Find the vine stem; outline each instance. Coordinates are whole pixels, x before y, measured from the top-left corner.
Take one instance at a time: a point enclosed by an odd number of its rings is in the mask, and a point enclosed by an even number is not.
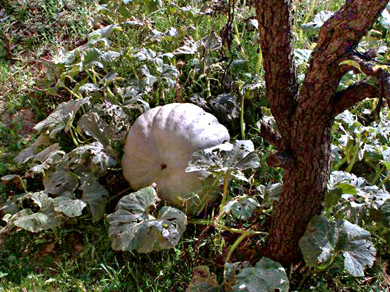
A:
[[[76,146],[79,146],[79,144],[73,131],[73,127],[70,127],[69,132],[71,136],[71,138],[73,142]]]
[[[230,170],[229,170],[225,173],[224,178],[224,184],[222,200],[219,208],[219,212],[215,220],[214,219],[215,224],[219,224],[219,222],[222,217],[225,213],[224,208],[226,204],[227,197],[228,191],[229,182],[230,178]]]
[[[339,170],[340,167],[346,162],[347,162],[348,159],[346,155],[342,160],[341,160],[334,166],[334,170]]]
[[[215,223],[215,222],[211,224],[216,228],[220,230],[227,231],[233,233],[240,234],[244,234],[246,233],[252,236],[255,235],[268,235],[268,233],[266,232],[251,230],[245,230],[236,228],[232,228],[224,225],[223,224]]]
[[[386,176],[378,185],[379,188],[381,188],[384,184],[385,183],[390,179],[390,175]]]
[[[244,141],[245,139],[245,130],[244,113],[244,104],[245,98],[243,94],[242,96],[241,104],[240,115],[240,120],[241,136]]]
[[[360,136],[357,141],[356,146],[354,153],[354,154],[350,163],[345,170],[345,172],[351,172],[352,169],[358,157],[358,152],[359,154],[360,146],[359,148],[360,144],[361,141]]]
[[[225,260],[225,263],[227,263],[229,262],[234,251],[241,242],[247,237],[251,235],[250,230],[248,230],[239,236],[239,237],[230,248]]]
[[[374,178],[371,183],[373,185],[375,185],[383,171],[385,170],[385,167],[381,167],[383,168],[379,168],[379,171],[378,169]]]

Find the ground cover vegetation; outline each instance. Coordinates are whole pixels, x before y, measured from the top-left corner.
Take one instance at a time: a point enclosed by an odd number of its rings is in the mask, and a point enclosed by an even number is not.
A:
[[[389,59],[388,51],[390,16],[384,3],[372,5],[373,16],[369,18],[360,35],[340,33],[340,51],[348,47],[350,51],[329,65],[328,58],[323,58],[324,73],[313,75],[316,57],[326,55],[327,44],[335,45],[329,31],[339,32],[336,19],[342,23],[344,14],[335,14],[345,3],[344,11],[366,11],[361,1],[296,0],[290,6],[270,7],[267,1],[121,1],[23,1],[1,0],[0,17],[1,46],[0,51],[1,111],[0,140],[1,150],[0,173],[1,179],[0,286],[2,291],[349,291],[385,291],[389,289],[390,197],[390,116],[386,81]],[[220,192],[220,199],[201,213],[190,215],[160,202],[153,186],[134,192],[123,178],[121,160],[126,133],[137,117],[150,108],[175,102],[191,102],[214,114],[229,130],[232,144],[195,152],[186,171],[208,170],[215,183],[205,186]],[[327,93],[340,100],[335,110],[329,111],[328,131],[317,126],[315,135],[329,140],[329,151],[318,148],[318,152],[289,145],[294,140],[298,146],[303,141],[293,137],[288,128],[303,128],[312,123],[322,125],[321,116],[298,124],[290,123],[283,117],[294,99],[302,110],[308,110],[302,102],[310,80],[323,85],[324,76],[333,82]],[[304,156],[320,153],[313,162],[324,176],[313,176],[312,185],[305,188],[292,184],[289,179],[295,175],[289,164],[298,152]],[[289,204],[293,214],[306,206],[307,213],[299,225],[283,205],[292,189],[301,191]],[[292,25],[290,37],[278,39],[269,20],[281,16],[280,24]],[[286,232],[282,237],[289,238],[288,244],[280,245],[280,228]],[[272,78],[270,69],[275,70],[287,78]],[[307,164],[300,175],[315,172]],[[315,200],[306,193],[324,192]],[[303,98],[286,99],[300,91]],[[319,101],[317,107],[325,112],[327,107]],[[334,30],[320,30],[325,23]],[[296,166],[305,167],[303,158]],[[325,94],[322,100],[332,100]]]

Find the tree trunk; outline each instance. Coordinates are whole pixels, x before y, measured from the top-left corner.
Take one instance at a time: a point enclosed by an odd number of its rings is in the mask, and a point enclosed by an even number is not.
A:
[[[261,129],[263,137],[274,137],[271,142],[279,151],[270,161],[270,165],[284,167],[283,189],[271,221],[268,240],[262,254],[282,263],[291,263],[298,254],[298,243],[305,231],[308,223],[313,216],[321,211],[321,205],[331,166],[330,148],[331,144],[331,129],[335,115],[357,102],[380,91],[365,84],[353,87],[356,94],[356,89],[363,88],[363,96],[337,93],[337,88],[341,77],[352,68],[339,65],[341,61],[351,57],[352,51],[378,18],[388,1],[347,0],[345,5],[328,20],[320,30],[316,48],[312,54],[309,68],[300,91],[298,89],[293,56],[292,37],[292,24],[293,20],[291,0],[259,0],[255,2],[259,25],[260,40],[264,63],[264,67],[267,89],[267,98],[278,127],[279,134],[271,135],[266,125]]]

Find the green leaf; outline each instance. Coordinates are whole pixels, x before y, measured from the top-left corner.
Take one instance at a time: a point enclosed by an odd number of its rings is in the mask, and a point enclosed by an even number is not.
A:
[[[312,21],[301,25],[304,29],[318,30],[334,13],[335,12],[329,11],[322,11],[318,13],[317,13]]]
[[[80,185],[79,189],[83,192],[81,200],[87,203],[90,209],[94,223],[98,221],[103,217],[109,194],[107,190],[98,182],[98,178],[92,174],[88,173],[83,175],[80,179]]]
[[[137,53],[132,56],[140,61],[153,61],[155,60],[157,56],[156,52],[148,48],[141,48]]]
[[[311,54],[313,50],[305,49],[295,49],[294,52],[294,57],[298,66],[308,62],[310,58]]]
[[[202,39],[202,44],[206,50],[213,51],[217,50],[221,48],[222,48],[222,41],[221,37],[218,36],[215,31],[212,31],[209,35]]]
[[[57,216],[55,212],[53,203],[53,199],[49,197],[47,193],[43,191],[43,192],[32,193],[28,193],[25,197],[25,199],[31,199],[38,208],[39,206],[39,211],[35,213],[32,212],[31,209],[24,209],[14,215],[17,219],[13,223],[18,227],[27,230],[31,232],[39,232],[44,230],[53,229],[57,227],[61,224],[61,220]],[[9,220],[13,221],[12,218]]]
[[[102,62],[101,57],[103,53],[98,49],[96,48],[90,48],[86,50],[82,57],[82,66],[85,67],[89,68],[90,67],[95,66],[102,69],[104,68],[104,64]]]
[[[14,161],[21,164],[25,163],[32,158],[36,156],[37,149],[39,146],[46,145],[49,143],[49,136],[45,134],[41,134],[30,147],[28,147],[21,151],[14,159]]]
[[[216,292],[221,291],[220,286],[217,280],[217,278],[215,274],[211,272],[207,266],[198,266],[194,268],[193,276],[191,281],[186,290],[186,292]]]
[[[53,152],[56,152],[60,150],[60,148],[59,143],[55,143],[47,147],[36,155],[35,154],[34,160],[36,160],[42,162],[46,161],[49,157],[53,155]]]
[[[35,165],[28,170],[25,175],[27,177],[34,177],[34,175],[40,173],[44,174],[46,170],[50,169],[52,166],[57,165],[62,161],[66,153],[64,151],[60,150],[55,150],[49,153],[47,152],[42,154],[42,156],[38,156],[42,153],[39,153],[34,159],[34,160],[38,160],[43,162],[41,164]],[[51,147],[49,147],[42,151],[43,152],[47,150],[50,150]],[[46,154],[48,154],[47,158]]]
[[[263,257],[256,265],[255,267],[243,268],[237,276],[237,282],[234,286],[234,291],[243,291],[252,292],[265,291],[273,292],[277,290],[281,292],[285,291],[289,291],[289,281],[286,273],[284,268],[278,263],[273,261],[267,257]]]
[[[337,189],[340,190],[342,194],[348,194],[357,195],[357,191],[356,186],[350,185],[352,184],[344,183],[341,183],[337,184]]]
[[[310,222],[303,237],[300,239],[299,244],[301,250],[305,261],[308,266],[321,269],[325,269],[331,264],[333,252],[337,242],[339,234],[335,222],[331,223],[323,216],[314,216]]]
[[[387,168],[385,169],[390,170],[390,162],[388,161],[382,161],[382,164]]]
[[[100,177],[106,174],[109,168],[115,166],[118,162],[110,155],[112,155],[108,148],[107,150],[100,142],[94,142],[90,144],[77,147],[67,154],[61,166],[68,169],[71,169],[73,173],[80,175],[89,172],[93,174],[98,177]],[[110,154],[106,153],[109,152]]]
[[[109,224],[109,235],[112,241],[112,248],[115,250],[135,250],[142,253],[172,248],[177,245],[181,237],[185,230],[187,222],[187,217],[182,211],[168,206],[163,207],[160,211],[157,219],[148,214],[149,210],[156,205],[159,199],[155,190],[151,187],[147,187],[123,197],[119,202],[117,206],[117,211],[107,217]]]
[[[71,172],[67,171],[61,171],[58,171],[50,173],[49,176],[45,177],[43,180],[44,187],[46,192],[52,195],[56,195],[57,196],[61,195],[66,192],[74,192],[79,184],[79,180],[78,176]]]
[[[113,51],[109,51],[104,53],[100,56],[100,60],[103,61],[106,66],[116,61],[121,55],[119,52]]]
[[[299,244],[306,263],[311,267],[324,268],[329,266],[334,257],[340,254],[344,255],[344,267],[352,276],[357,277],[364,276],[364,268],[372,266],[375,259],[376,251],[370,239],[370,233],[360,227],[345,220],[339,220],[335,222],[329,222],[324,216],[315,216],[310,222],[304,235],[300,240]]]
[[[20,164],[24,164],[25,163],[31,159],[35,157],[36,153],[36,151],[35,147],[31,146],[22,150],[14,159],[15,162]]]
[[[147,187],[123,197],[118,203],[116,209],[119,210],[125,210],[131,212],[135,216],[139,216],[148,214],[151,208],[154,208],[159,201],[160,201],[154,188],[152,187]]]
[[[353,114],[348,110],[343,111],[343,112],[336,116],[335,120],[344,122],[348,127],[351,127],[357,120],[357,119],[356,115]]]
[[[188,37],[184,40],[184,45],[176,49],[173,53],[173,54],[178,55],[192,55],[196,53],[198,49],[199,43],[194,41],[192,38]]]
[[[236,140],[233,147],[232,154],[230,158],[235,170],[243,170],[252,168],[256,168],[260,167],[260,160],[254,148],[253,142],[249,140]]]
[[[61,103],[54,112],[51,113],[46,119],[35,125],[34,129],[38,131],[44,131],[42,130],[48,131],[51,138],[55,138],[56,134],[65,129],[65,132],[69,131],[69,127],[66,125],[70,125],[73,121],[75,117],[76,113],[77,113],[81,106],[89,102],[89,96],[80,100],[71,100],[68,102]]]
[[[384,9],[381,14],[380,18],[378,19],[382,26],[387,29],[390,29],[390,14],[387,9]]]
[[[79,120],[78,124],[81,129],[88,135],[93,137],[96,139],[105,146],[109,144],[109,140],[107,136],[107,131],[108,127],[105,121],[95,112],[91,112],[82,116]]]
[[[343,65],[347,65],[353,67],[354,67],[359,70],[361,71],[361,68],[359,63],[353,60],[345,60],[341,62],[340,61],[339,66]]]
[[[213,173],[225,173],[229,171],[232,176],[240,180],[247,180],[240,171],[251,168],[256,168],[260,166],[260,160],[258,156],[254,151],[254,146],[252,141],[248,140],[236,140],[233,145],[229,143],[225,143],[209,148],[194,152],[186,170],[186,172],[201,171],[207,171]]]
[[[347,184],[356,188],[360,188],[362,186],[366,183],[365,179],[357,176],[351,173],[340,171],[332,171],[331,175],[328,182],[328,189],[332,190],[338,188],[338,185],[343,184]],[[352,189],[348,186],[344,185],[345,189],[349,189],[348,190],[350,193]],[[352,191],[353,194],[356,191]]]
[[[229,94],[220,94],[209,101],[215,115],[218,119],[226,122],[230,122],[239,117],[239,113],[240,111],[239,106],[237,103],[237,98],[235,95]]]
[[[380,208],[380,211],[382,215],[384,218],[385,224],[388,226],[390,226],[390,199],[387,199],[382,205]]]
[[[27,185],[25,180],[19,175],[12,174],[14,175],[6,175],[1,177],[1,182],[3,185],[13,189],[14,190],[25,190],[27,189]]]
[[[370,239],[370,233],[357,225],[349,222],[345,220],[338,221],[340,232],[340,236],[339,241],[337,245],[337,249],[343,252],[344,259],[344,265],[346,269],[352,276],[357,277],[364,277],[364,267],[372,267],[375,259],[376,251]]]
[[[235,217],[240,220],[247,220],[252,217],[254,212],[256,208],[260,207],[260,204],[254,199],[247,196],[242,196],[234,198],[234,200],[228,202],[224,208],[225,213],[232,213],[234,217]]]
[[[175,247],[178,243],[186,228],[187,220],[185,213],[175,208],[168,206],[164,206],[160,211],[156,220],[149,220],[144,222],[138,226],[135,250],[141,253],[145,253],[165,249],[169,249]]]
[[[280,195],[282,191],[283,185],[282,183],[276,183],[274,184],[270,184],[265,187],[264,192],[264,201],[261,203],[264,205],[269,206],[273,204],[274,202],[279,200]]]
[[[247,261],[243,262],[239,262],[229,263],[225,263],[224,268],[224,275],[223,273],[224,280],[223,282],[231,286],[235,286],[234,285],[237,281],[237,276],[242,269],[251,267],[251,264]]]
[[[82,211],[86,206],[86,202],[85,204],[82,200],[76,199],[74,199],[74,194],[70,193],[63,195],[54,199],[53,204],[54,202],[54,209],[56,212],[60,212],[69,217],[77,217],[82,215]]]
[[[110,46],[109,36],[115,31],[119,31],[122,29],[116,24],[112,24],[96,30],[92,32],[88,35],[88,45],[92,45],[97,43],[98,42],[103,42],[106,47]]]
[[[86,83],[78,88],[78,92],[88,95],[94,92],[99,91],[99,87],[92,83]]]
[[[53,57],[53,62],[58,65],[70,65],[74,63],[79,56],[80,54],[80,48],[77,48],[71,51],[67,51],[63,48],[59,50],[57,55]]]

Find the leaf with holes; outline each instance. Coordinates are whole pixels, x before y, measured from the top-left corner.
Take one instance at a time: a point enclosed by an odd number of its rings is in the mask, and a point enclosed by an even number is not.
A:
[[[86,207],[86,203],[81,200],[75,198],[73,193],[69,192],[61,196],[54,198],[53,202],[54,206],[54,210],[57,212],[63,213],[65,215],[69,217],[77,217],[82,215],[82,210]]]
[[[203,171],[207,171],[213,173],[226,173],[229,171],[230,175],[239,180],[247,180],[241,170],[260,167],[260,160],[254,149],[253,141],[247,140],[236,140],[233,145],[229,143],[225,143],[209,148],[200,150],[193,153],[192,157],[187,166],[186,172]]]
[[[88,172],[93,174],[98,177],[100,177],[106,174],[109,168],[115,166],[117,162],[110,151],[110,150],[105,148],[104,145],[99,142],[94,142],[90,144],[77,147],[67,154],[61,166],[68,169],[72,170],[72,172],[78,175],[81,175]]]
[[[247,220],[252,217],[254,212],[256,208],[260,207],[260,204],[254,199],[247,196],[242,196],[234,198],[234,200],[228,202],[224,208],[225,213],[232,213],[234,217],[235,217],[240,220]]]
[[[308,266],[322,268],[327,267],[336,256],[342,254],[344,258],[344,267],[352,276],[357,277],[364,276],[364,268],[372,266],[375,259],[376,250],[370,240],[370,233],[357,225],[344,220],[340,220],[333,222],[328,221],[325,217],[317,216],[311,220],[307,229],[299,244],[305,260]]]
[[[281,292],[285,291],[289,291],[289,281],[286,273],[284,269],[281,264],[277,263],[266,257],[264,257],[253,267],[243,268],[237,276],[237,282],[234,286],[234,291],[244,291],[248,292],[267,291],[272,292],[277,290]]]
[[[59,196],[66,192],[74,192],[78,186],[79,182],[78,176],[73,173],[68,171],[64,171],[60,170],[60,171],[53,172],[48,175],[50,176],[45,177],[43,181],[44,186],[46,192],[52,195]]]
[[[107,217],[109,224],[109,235],[112,241],[112,248],[115,250],[135,250],[143,253],[165,249],[170,249],[177,245],[186,228],[187,218],[183,212],[177,209],[167,206],[163,207],[156,218],[149,214],[150,209],[156,206],[159,199],[155,190],[151,187],[147,187],[123,197],[119,202],[117,206],[117,211]]]
[[[31,232],[39,232],[44,230],[53,229],[61,225],[61,221],[54,209],[53,200],[54,199],[50,198],[46,192],[42,191],[43,192],[30,193],[26,194],[24,198],[26,200],[31,200],[33,204],[38,210],[38,212],[34,212],[29,208],[24,209],[12,216],[18,218],[14,222],[15,226],[27,230]],[[13,221],[11,216],[11,221]]]

